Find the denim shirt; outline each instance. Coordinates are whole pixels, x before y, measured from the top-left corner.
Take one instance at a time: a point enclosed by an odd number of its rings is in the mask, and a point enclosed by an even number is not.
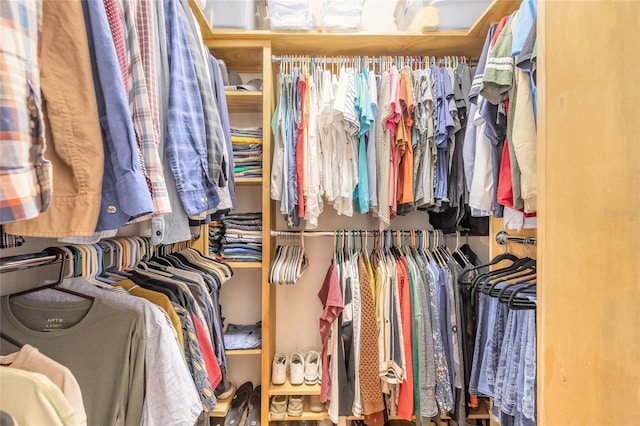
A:
[[[105,152],[105,163],[102,190],[101,208],[96,231],[114,230],[123,227],[130,219],[154,212],[154,205],[142,169],[137,150],[134,129],[127,96],[121,83],[122,79],[114,45],[103,2],[96,0],[83,1],[87,17],[86,22],[95,88]]]
[[[165,11],[167,50],[169,57],[170,78],[166,144],[165,151],[172,172],[175,178],[177,190],[187,215],[196,215],[216,207],[220,201],[214,184],[209,177],[203,107],[195,70],[189,47],[184,25],[179,12],[178,0],[164,0]]]

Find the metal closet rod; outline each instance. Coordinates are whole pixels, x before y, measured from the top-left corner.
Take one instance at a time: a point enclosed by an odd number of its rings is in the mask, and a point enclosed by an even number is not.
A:
[[[59,254],[53,254],[50,252],[44,251],[39,253],[25,254],[3,257],[0,263],[0,273],[16,271],[49,264],[54,263],[62,259]]]
[[[506,231],[499,231],[495,237],[497,243],[501,245],[505,245],[510,242],[528,245],[536,245],[537,243],[536,238],[532,237],[523,237],[513,236],[509,235]]]
[[[442,62],[456,58],[459,63],[472,62],[470,58],[463,56],[434,56],[424,55],[420,56],[386,55],[377,56],[357,55],[318,56],[308,55],[286,55],[282,56],[272,55],[272,62],[278,63],[290,61],[295,62],[299,62],[303,61],[307,62],[313,60],[319,63],[337,64],[349,60],[366,60],[372,63],[385,63],[389,61],[393,62],[400,60],[404,63],[419,63],[420,60],[425,61],[431,60],[435,63],[438,61]]]
[[[350,230],[325,231],[302,231],[304,230],[294,231],[274,230],[270,231],[270,235],[274,237],[296,236],[315,237],[332,237],[339,233],[350,235],[352,233],[357,236],[362,235],[372,236],[389,232],[395,235],[399,234],[409,236],[413,232],[437,232],[432,230],[386,230],[382,231],[374,230]]]

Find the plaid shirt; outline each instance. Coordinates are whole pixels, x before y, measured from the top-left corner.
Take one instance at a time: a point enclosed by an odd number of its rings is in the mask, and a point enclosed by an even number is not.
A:
[[[52,171],[50,162],[44,158],[45,146],[43,114],[41,110],[39,65],[42,18],[42,2],[38,0],[0,1],[0,53],[0,224],[33,218],[49,207],[51,196]]]
[[[209,176],[208,159],[202,101],[192,57],[189,50],[185,28],[180,16],[178,0],[164,0],[167,37],[167,50],[169,57],[170,82],[169,87],[169,103],[167,115],[167,134],[165,151],[176,182],[176,187],[187,215],[195,215],[214,208],[219,204],[219,198],[216,187]]]
[[[133,0],[121,0],[120,5],[123,9],[123,34],[127,50],[127,60],[129,67],[129,100],[135,128],[141,143],[143,158],[147,173],[152,185],[152,196],[156,215],[171,213],[171,208],[158,147],[158,123],[157,114],[154,119],[150,102],[149,87],[147,81],[147,72],[154,72],[155,66],[145,70],[142,51],[146,54],[145,58],[148,65],[155,59],[150,58],[152,46],[155,46],[155,31],[152,20],[151,2],[147,2],[144,13],[139,13],[136,20],[136,5]],[[146,20],[146,25],[136,27],[140,20]],[[146,41],[145,46],[141,50],[140,40]]]
[[[182,2],[181,14],[188,42],[188,46],[193,60],[203,108],[205,130],[207,146],[209,176],[213,183],[220,188],[226,186],[227,178],[227,166],[225,141],[220,116],[211,83],[211,75],[207,56],[206,61],[203,55],[201,38],[190,28],[189,16],[192,12],[188,5]]]

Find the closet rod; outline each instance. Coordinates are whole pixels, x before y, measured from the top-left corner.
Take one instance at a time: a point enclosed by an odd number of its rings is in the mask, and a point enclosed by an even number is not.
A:
[[[381,233],[390,232],[395,235],[399,233],[409,236],[412,231],[406,230],[387,230],[383,231],[371,230],[348,230],[326,231],[287,231],[271,230],[270,235],[274,237],[294,236],[317,237],[334,237],[337,232],[342,233],[350,233],[352,232],[356,235],[361,235],[365,234],[368,236],[373,236]],[[429,232],[436,232],[434,231],[426,230]],[[423,231],[421,230],[413,230],[416,231]]]
[[[524,237],[510,236],[507,232],[503,231],[499,231],[495,236],[496,242],[500,245],[505,245],[510,242],[513,242],[521,244],[530,245],[536,245],[536,238],[530,237]]]
[[[365,59],[371,63],[378,63],[382,64],[386,63],[389,59],[402,59],[403,63],[412,62],[418,63],[418,59],[423,60],[431,58],[434,62],[439,61],[446,60],[446,58],[457,58],[460,63],[471,63],[474,61],[469,58],[462,56],[407,56],[399,55],[395,56],[391,55],[375,56],[344,55],[340,56],[324,56],[296,55],[282,56],[272,55],[272,62],[277,63],[289,61],[306,61],[315,60],[320,63],[335,64],[341,63],[346,60],[353,59]]]
[[[60,255],[52,254],[43,250],[42,252],[31,254],[26,254],[4,257],[0,261],[0,273],[16,271],[49,264],[53,263],[61,259]]]

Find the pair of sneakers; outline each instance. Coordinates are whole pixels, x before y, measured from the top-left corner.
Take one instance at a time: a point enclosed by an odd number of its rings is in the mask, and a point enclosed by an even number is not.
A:
[[[293,417],[301,417],[306,406],[310,412],[319,413],[325,411],[325,404],[320,401],[320,395],[311,395],[307,396],[301,395],[276,395],[271,398],[270,409],[270,416],[271,420],[282,420],[286,418],[286,416]]]
[[[289,369],[289,380],[292,385],[311,384],[320,383],[322,372],[322,363],[319,351],[311,350],[304,354],[301,352],[294,352],[290,357],[282,353],[277,353],[274,357],[272,369],[272,384],[279,385],[286,383],[287,371]]]

